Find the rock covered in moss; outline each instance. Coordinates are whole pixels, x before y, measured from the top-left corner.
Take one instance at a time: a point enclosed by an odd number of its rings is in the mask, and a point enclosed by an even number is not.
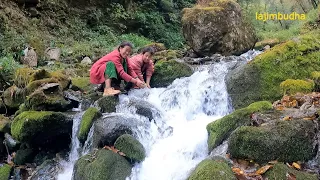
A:
[[[254,58],[254,60],[247,64],[239,67],[228,73],[226,80],[228,93],[232,99],[232,103],[236,109],[239,108],[244,107],[253,102],[264,100],[274,101],[281,98],[282,95],[279,84],[287,79],[299,79],[310,78],[311,73],[320,69],[320,44],[316,42],[320,41],[320,30],[314,31],[291,40],[285,43],[277,45],[270,50],[263,53]]]
[[[124,180],[130,175],[132,166],[130,164],[126,159],[118,154],[106,149],[101,149],[94,153],[95,154],[86,155],[80,158],[76,163],[74,168],[73,177],[74,180],[116,180],[116,179],[120,180]]]
[[[196,168],[191,174],[188,179],[189,180],[223,180],[221,179],[228,180],[236,180],[236,178],[233,173],[227,162],[223,160],[217,160],[205,159],[198,164]]]
[[[68,117],[61,113],[56,112],[44,111],[25,111],[14,118],[11,127],[11,133],[14,138],[15,139],[21,142],[26,142],[32,144],[39,145],[49,143],[59,137],[64,136],[70,136],[72,129],[72,120]]]
[[[100,112],[103,113],[108,113],[115,112],[116,110],[116,105],[117,105],[119,100],[118,96],[107,96],[103,97],[97,100],[97,102],[96,102],[99,108],[100,108]]]
[[[207,130],[209,135],[208,140],[208,146],[210,151],[216,147],[229,137],[230,134],[237,128],[244,125],[249,125],[251,122],[250,115],[255,112],[261,112],[265,111],[270,110],[272,109],[272,105],[270,102],[266,101],[260,101],[262,102],[257,102],[253,103],[247,107],[245,108],[239,109],[228,115],[222,118],[208,124],[207,126]]]
[[[114,145],[116,149],[120,150],[122,152],[126,155],[126,157],[130,159],[134,162],[139,162],[143,161],[146,156],[146,153],[144,148],[142,144],[136,139],[131,135],[127,134],[123,134],[125,135],[122,135],[116,140]]]
[[[165,50],[157,52],[153,55],[153,57],[154,62],[156,62],[162,60],[166,61],[170,60],[174,60],[178,58],[181,58],[182,57],[182,53],[181,53],[177,50]]]
[[[288,179],[288,175],[289,173],[295,176],[297,180],[316,180],[318,179],[316,175],[305,172],[298,171],[288,167],[288,166],[282,163],[277,163],[269,170],[264,174],[265,178],[266,178],[269,180],[282,180]]]
[[[191,76],[193,72],[191,68],[187,65],[183,63],[178,62],[173,60],[168,60],[170,61],[160,61],[155,64],[155,71],[151,79],[150,85],[152,86],[150,87],[165,87],[170,85],[174,80],[178,78]]]
[[[315,125],[312,121],[304,120],[294,120],[290,121],[276,121],[272,123],[259,127],[251,127],[249,126],[241,127],[234,131],[230,137],[229,144],[229,151],[232,157],[239,159],[248,159],[253,160],[259,163],[264,163],[273,160],[278,160],[283,162],[304,161],[310,160],[315,155],[314,152],[313,142],[316,135],[314,129]]]
[[[299,92],[302,93],[309,93],[313,91],[314,87],[314,82],[312,81],[298,80],[288,79],[284,81],[280,84],[281,93],[282,92],[284,94],[293,95]]]
[[[90,82],[90,78],[88,77],[78,77],[76,78],[72,78],[72,89],[77,90],[75,89],[79,89],[79,90],[87,92],[93,89],[92,84]]]
[[[83,143],[87,138],[87,136],[92,125],[95,120],[101,116],[101,114],[97,108],[91,107],[89,108],[88,108],[82,117],[81,123],[80,125],[80,129],[78,135],[78,137],[79,141]]]
[[[114,145],[115,142],[121,135],[126,134],[133,134],[134,130],[145,124],[143,123],[137,119],[119,114],[112,114],[107,116],[103,116],[103,118],[98,119],[94,124],[94,129],[92,147],[95,148],[102,147],[106,145],[110,146]]]
[[[271,47],[272,47],[280,43],[279,39],[265,39],[267,40],[260,41],[256,43],[254,49],[258,49],[260,50],[266,46],[269,45]]]
[[[6,116],[0,114],[0,132],[5,133],[10,132],[10,119],[8,117],[4,117]]]
[[[10,175],[12,168],[13,167],[7,164],[4,164],[4,165],[0,167],[0,179],[3,180],[8,180],[10,177]]]
[[[182,24],[183,34],[186,39],[189,46],[198,54],[204,56],[210,56],[216,53],[227,55],[238,55],[249,50],[254,46],[256,39],[252,26],[246,22],[242,14],[240,5],[232,0],[216,0],[218,1],[213,1],[204,6],[198,5],[192,8],[185,8],[182,12]]]
[[[18,86],[13,85],[5,90],[2,95],[3,101],[6,107],[10,109],[18,109],[21,103],[22,104],[24,102],[26,94],[25,90],[17,87]]]

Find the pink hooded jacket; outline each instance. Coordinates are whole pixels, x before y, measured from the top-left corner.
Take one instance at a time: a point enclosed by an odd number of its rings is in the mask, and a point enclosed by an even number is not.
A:
[[[138,76],[141,81],[144,81],[143,76],[143,72],[146,72],[146,77],[151,77],[154,71],[154,65],[151,59],[148,63],[144,63],[142,57],[144,55],[140,54],[139,54],[134,56],[129,59],[129,63],[133,70]]]

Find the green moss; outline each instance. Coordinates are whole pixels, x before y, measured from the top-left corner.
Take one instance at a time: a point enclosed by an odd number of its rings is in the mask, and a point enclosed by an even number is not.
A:
[[[8,180],[10,177],[10,175],[12,167],[10,165],[6,164],[4,164],[4,165],[0,167],[0,180]]]
[[[97,101],[98,106],[100,107],[100,112],[102,113],[104,113],[109,112],[107,113],[115,112],[116,110],[116,105],[118,104],[119,100],[120,99],[116,96],[107,96],[103,97],[98,100]]]
[[[26,87],[31,80],[31,76],[35,71],[33,69],[29,68],[21,68],[17,69],[14,75],[14,83],[17,87],[22,88]]]
[[[75,78],[72,78],[72,85],[78,87],[81,91],[85,91],[86,92],[91,90],[92,88],[90,81],[90,78],[88,77],[79,77]]]
[[[51,78],[51,74],[47,71],[45,69],[41,69],[36,71],[32,74],[30,81],[34,81],[43,79],[47,78]]]
[[[280,43],[279,39],[265,39],[267,40],[260,41],[256,43],[254,48],[257,49],[261,49],[266,46],[269,45],[271,47],[272,47]]]
[[[207,126],[207,130],[209,134],[208,141],[208,147],[210,151],[216,147],[220,144],[226,139],[228,138],[232,131],[233,131],[240,126],[247,125],[251,123],[250,115],[255,112],[261,112],[265,111],[270,110],[272,109],[272,105],[270,102],[264,101],[260,101],[262,102],[257,102],[253,103],[246,108],[239,109],[228,115],[222,118],[208,124]]]
[[[44,111],[25,111],[14,118],[11,127],[11,133],[14,139],[23,142],[40,143],[40,144],[44,141],[51,139],[58,135],[70,132],[70,128],[72,128],[72,122],[64,114],[56,112]]]
[[[81,123],[80,125],[80,129],[78,135],[78,137],[79,141],[83,143],[86,139],[90,129],[93,123],[97,118],[101,116],[101,115],[97,108],[91,107],[89,108],[88,108],[82,117]]]
[[[320,41],[320,31],[318,30],[301,36],[282,44],[277,45],[270,50],[258,55],[253,61],[246,65],[242,71],[235,71],[230,74],[231,78],[227,83],[228,91],[232,99],[235,108],[239,108],[244,107],[249,104],[256,101],[265,100],[273,101],[281,98],[283,94],[281,93],[279,84],[287,79],[302,79],[310,77],[310,73],[319,69],[320,67],[320,44],[316,42]]]
[[[315,85],[313,81],[296,80],[290,79],[286,79],[288,80],[283,81],[280,85],[281,92],[286,95],[293,95],[299,92],[304,93],[309,93],[313,91]]]
[[[0,114],[0,132],[7,133],[11,132],[10,131],[10,120],[9,118],[4,116]]]
[[[25,105],[24,103],[20,105],[18,111],[16,111],[14,116],[17,116],[23,112],[28,110],[28,109]]]
[[[277,121],[274,123],[259,127],[251,127],[247,126],[238,128],[235,132],[231,134],[229,141],[229,152],[233,158],[242,159],[248,159],[253,160],[259,163],[264,163],[273,160],[278,160],[284,162],[303,161],[310,160],[314,156],[313,139],[315,136],[314,128],[314,124],[312,121],[300,120],[294,120],[292,121]]]
[[[193,171],[188,179],[189,180],[232,180],[236,180],[236,178],[233,173],[231,169],[228,165],[224,160],[216,160],[206,159],[199,163],[194,171]]]
[[[187,65],[183,63],[178,62],[173,60],[165,61],[161,60],[163,61],[160,61],[155,64],[155,71],[151,79],[150,85],[153,87],[165,87],[171,84],[174,80],[178,78],[185,77],[192,75],[192,69]]]
[[[319,71],[315,71],[311,73],[311,77],[314,81],[315,85],[314,89],[317,93],[318,92],[320,91],[320,72]]]
[[[41,111],[41,110],[48,111],[65,111],[71,108],[71,107],[70,103],[66,100],[65,99],[63,95],[58,92],[52,93],[48,93],[46,94],[42,91],[38,90],[36,91],[30,95],[28,97],[25,102],[25,106],[28,110],[32,110]]]
[[[316,180],[318,179],[316,175],[304,172],[301,172],[288,167],[288,166],[282,163],[276,163],[271,169],[266,172],[264,176],[269,180],[282,180],[288,179],[287,176],[288,173],[295,175],[297,180]]]
[[[26,93],[24,89],[19,88],[15,86],[12,86],[10,87],[4,91],[3,95],[2,95],[4,103],[8,108],[17,109],[19,108],[20,104],[22,104],[24,102]]]
[[[59,83],[59,81],[57,79],[53,78],[44,78],[46,79],[36,80],[28,84],[26,88],[28,93],[29,93],[29,94],[33,92],[41,86],[45,84],[52,83]]]
[[[97,152],[93,154],[87,155],[82,157],[76,162],[74,170],[74,180],[99,180],[103,179],[110,180],[116,179],[123,180],[130,175],[132,166],[129,163],[125,158],[109,150],[102,149]]]
[[[68,89],[69,86],[71,81],[69,77],[65,75],[63,70],[58,70],[60,71],[55,71],[50,73],[50,74],[52,78],[57,80],[58,81],[60,85],[63,90],[66,89]]]
[[[125,135],[121,135],[116,141],[114,145],[116,149],[120,150],[122,152],[129,158],[135,162],[139,162],[143,161],[146,155],[145,149],[144,148],[142,144],[132,136],[128,134],[123,134]]]

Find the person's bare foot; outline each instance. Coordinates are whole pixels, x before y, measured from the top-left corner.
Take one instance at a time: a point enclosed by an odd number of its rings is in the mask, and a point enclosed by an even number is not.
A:
[[[116,90],[112,87],[110,88],[105,88],[104,91],[103,96],[113,96],[121,93],[121,91],[120,90]]]

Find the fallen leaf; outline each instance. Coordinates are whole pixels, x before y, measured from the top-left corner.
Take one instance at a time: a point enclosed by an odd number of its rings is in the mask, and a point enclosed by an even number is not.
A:
[[[109,147],[111,146],[105,146],[102,148],[109,150],[113,151],[113,152],[118,154],[122,156],[126,156],[124,153],[117,149],[113,146]]]
[[[282,105],[278,105],[277,107],[276,105],[276,110],[280,111],[284,110],[284,106]]]
[[[286,116],[281,120],[288,121],[292,120],[292,117],[290,116]]]
[[[232,170],[235,174],[239,175],[243,175],[244,173],[240,168],[234,167],[233,166]]]
[[[301,167],[298,163],[294,162],[293,161],[292,166],[295,167],[297,169],[301,170]]]
[[[271,168],[274,166],[272,165],[267,165],[262,167],[256,171],[256,174],[262,175],[263,174]]]
[[[294,174],[290,173],[286,173],[287,180],[296,180],[296,176]]]

